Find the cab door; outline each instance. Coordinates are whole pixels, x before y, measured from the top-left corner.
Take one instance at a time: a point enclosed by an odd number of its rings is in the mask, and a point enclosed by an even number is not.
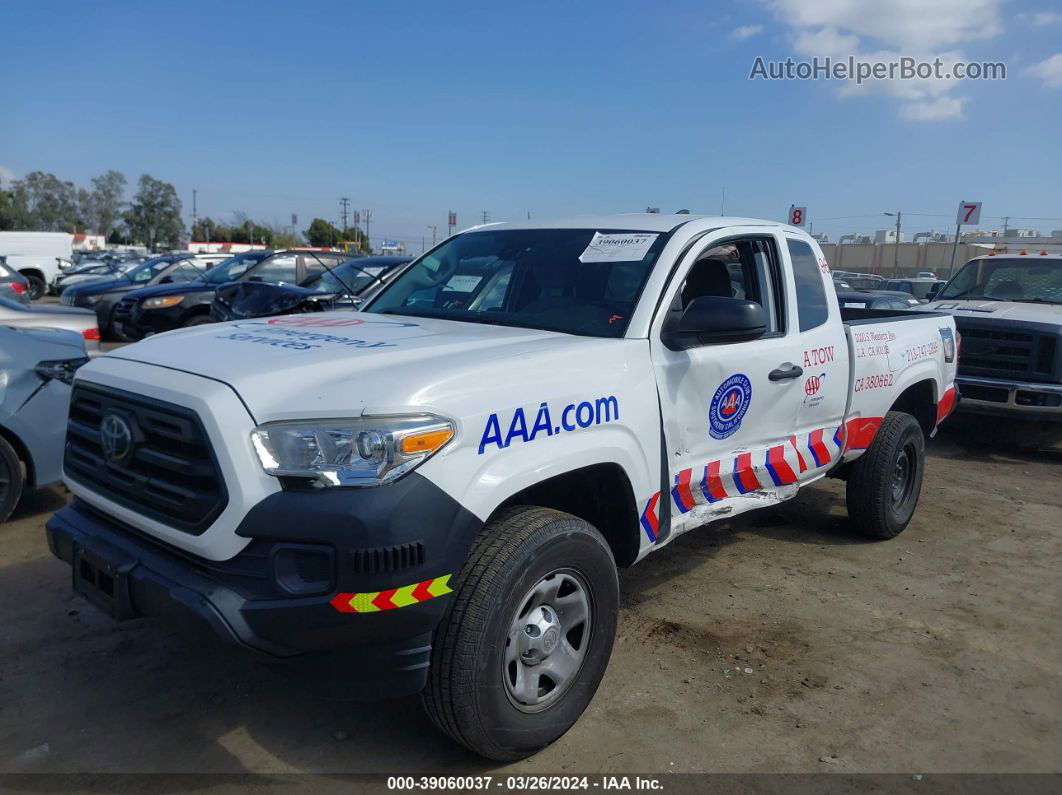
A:
[[[666,451],[667,487],[646,505],[641,520],[650,542],[656,543],[721,516],[728,516],[791,497],[810,466],[795,429],[800,421],[805,399],[804,343],[795,314],[791,312],[793,289],[786,269],[785,240],[780,234],[752,227],[707,237],[684,257],[669,283],[649,336],[656,373]],[[675,323],[694,298],[704,295],[743,299],[760,304],[767,318],[766,334],[752,341],[709,344],[675,351],[666,344],[668,326]]]

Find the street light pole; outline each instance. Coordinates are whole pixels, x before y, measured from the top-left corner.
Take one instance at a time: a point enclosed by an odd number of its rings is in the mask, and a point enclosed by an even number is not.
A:
[[[898,279],[899,248],[901,229],[901,219],[902,213],[898,211],[895,213],[885,212],[884,215],[896,218],[896,228],[894,242],[894,267],[892,277]]]

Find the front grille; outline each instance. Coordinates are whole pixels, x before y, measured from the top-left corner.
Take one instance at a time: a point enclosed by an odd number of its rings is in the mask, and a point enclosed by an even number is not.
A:
[[[113,319],[118,322],[124,322],[130,319],[138,299],[134,297],[127,297],[120,300],[115,307],[113,315]]]
[[[1006,322],[956,317],[956,324],[962,336],[962,343],[958,366],[958,375],[988,377],[1027,382],[1062,382],[1062,364],[1058,342],[1058,329],[1049,325],[1025,323],[1011,325]]]
[[[211,446],[198,416],[187,408],[129,393],[77,383],[72,392],[64,463],[66,471],[74,478],[97,493],[144,516],[195,536],[204,532],[227,505],[227,493]],[[117,460],[105,456],[101,428],[104,416],[114,414],[132,431],[132,443],[125,457]]]

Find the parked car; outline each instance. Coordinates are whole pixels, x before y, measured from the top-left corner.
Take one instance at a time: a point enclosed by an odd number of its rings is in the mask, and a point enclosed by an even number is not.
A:
[[[0,257],[0,297],[28,306],[31,302],[29,282],[26,278],[7,266],[4,258]]]
[[[924,303],[933,299],[937,293],[947,282],[933,278],[910,278],[908,279],[891,279],[882,285],[883,289],[898,291],[910,294]]]
[[[14,301],[0,294],[0,325],[16,328],[56,328],[74,332],[82,338],[87,351],[94,354],[99,348],[100,336],[95,313],[90,310],[52,305],[28,304]]]
[[[137,259],[102,259],[98,260],[83,260],[57,275],[50,286],[50,291],[54,294],[61,295],[66,288],[73,286],[90,282],[111,280],[131,270],[145,260]]]
[[[357,307],[369,295],[385,283],[401,266],[413,261],[411,257],[390,257],[363,257],[343,263],[333,268],[331,272],[314,273],[300,285],[278,284],[248,279],[221,286],[217,291],[210,313],[211,319],[218,321],[306,312],[315,312]]]
[[[116,304],[125,294],[142,287],[159,284],[164,285],[184,283],[201,278],[210,267],[192,254],[182,253],[161,256],[142,262],[129,271],[113,278],[72,286],[64,290],[60,300],[60,304],[92,309],[96,312],[99,330],[105,338],[113,336],[112,318]]]
[[[49,284],[69,263],[73,253],[72,249],[73,235],[67,233],[55,232],[0,231],[0,256],[5,256],[7,265],[27,278],[29,285],[31,297],[35,300],[45,295]]]
[[[985,255],[968,261],[926,308],[953,314],[963,341],[957,380],[965,397],[961,408],[969,412],[1036,421],[1053,436],[1062,431],[1062,254],[1029,254],[1023,252],[1016,255]]]
[[[833,280],[842,281],[849,285],[851,289],[860,290],[872,290],[885,288],[886,279],[881,276],[873,274],[838,271],[833,273]]]
[[[67,413],[70,397],[70,386],[76,369],[88,361],[81,336],[71,332],[52,329],[16,329],[0,326],[0,395],[0,523],[8,518],[25,490],[42,488],[60,480],[65,434],[63,419]]]
[[[349,259],[349,255],[336,252],[318,252],[292,249],[286,250],[248,252],[233,257],[218,265],[201,279],[178,285],[162,285],[130,293],[115,310],[115,320],[121,327],[123,338],[134,340],[177,328],[212,322],[210,311],[217,289],[226,283],[252,279],[258,282],[294,285],[325,272],[322,261],[332,268]]]
[[[906,310],[923,305],[920,301],[909,294],[896,291],[876,290],[866,290],[862,291],[850,290],[846,291],[838,290],[837,296],[842,308],[848,308],[896,310]]]
[[[852,529],[872,539],[893,538],[904,530],[915,512],[925,468],[924,441],[956,402],[954,321],[946,313],[874,313],[840,308],[818,243],[800,229],[768,221],[683,215],[635,214],[486,226],[453,236],[394,277],[358,310],[242,320],[156,336],[81,369],[73,390],[64,477],[77,499],[47,522],[50,550],[71,565],[75,590],[117,619],[145,615],[200,624],[231,643],[282,659],[341,649],[344,695],[382,696],[421,691],[428,714],[453,739],[489,759],[512,760],[534,753],[567,732],[591,701],[611,655],[620,607],[617,566],[630,566],[695,527],[789,500],[804,486],[829,475],[845,479]]]

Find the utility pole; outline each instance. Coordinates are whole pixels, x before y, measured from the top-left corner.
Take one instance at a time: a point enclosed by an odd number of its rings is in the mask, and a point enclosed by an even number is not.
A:
[[[197,225],[197,190],[193,189],[192,223],[191,237],[195,235],[195,228]]]
[[[340,199],[341,207],[341,211],[343,234],[345,240],[347,238],[347,234],[348,224],[347,226],[348,209],[350,202],[349,198],[345,197]]]
[[[485,225],[489,222],[489,212],[483,209],[482,214],[482,218],[481,223]]]
[[[1004,219],[1003,235],[1005,238],[1009,227],[1009,216],[1005,216]]]
[[[432,242],[433,248],[436,244],[437,234],[437,225],[427,225],[432,231]]]
[[[365,227],[365,240],[367,248],[371,248],[370,229],[370,225],[372,214],[372,209],[366,209],[362,212],[364,213]]]

